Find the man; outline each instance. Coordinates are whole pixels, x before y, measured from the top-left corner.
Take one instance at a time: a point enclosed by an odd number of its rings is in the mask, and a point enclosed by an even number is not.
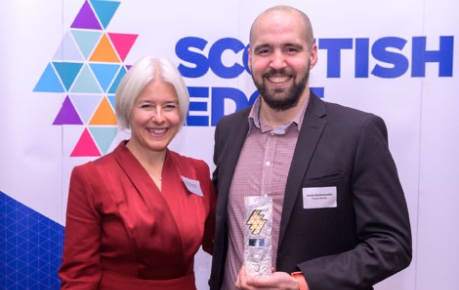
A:
[[[317,62],[318,56],[311,25],[307,16],[299,10],[286,6],[275,6],[262,13],[252,25],[250,35],[249,64],[254,82],[260,94],[254,105],[221,119],[216,128],[214,160],[216,167],[213,180],[218,193],[217,224],[210,284],[210,289],[305,289],[318,290],[373,289],[373,285],[408,266],[411,260],[411,234],[407,207],[394,162],[388,149],[387,132],[384,121],[377,116],[320,100],[309,88],[309,72]],[[272,246],[273,273],[269,276],[248,277],[245,270],[243,233],[245,224],[244,196],[272,196],[273,207]]]

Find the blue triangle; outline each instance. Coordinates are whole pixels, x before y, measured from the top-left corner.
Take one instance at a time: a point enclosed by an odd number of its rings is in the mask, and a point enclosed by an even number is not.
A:
[[[33,91],[36,92],[65,92],[65,91],[56,73],[51,64],[48,64],[40,79],[36,85]]]
[[[69,90],[80,70],[83,65],[83,63],[66,62],[53,62],[53,64],[61,79],[67,91],[68,90]]]
[[[108,93],[113,94],[117,93],[116,92],[117,86],[118,88],[119,83],[126,73],[127,71],[125,67],[122,67],[119,72],[116,78],[111,86],[111,87]]]
[[[115,96],[113,95],[108,95],[107,97],[114,111],[115,111]]]
[[[103,91],[106,92],[108,88],[108,87],[112,82],[114,78],[120,67],[120,65],[118,64],[102,64],[92,63],[91,62],[90,67],[94,73]]]
[[[99,1],[91,1],[91,3],[96,14],[98,18],[104,29],[107,28],[107,27],[120,4],[120,2],[104,1]]]

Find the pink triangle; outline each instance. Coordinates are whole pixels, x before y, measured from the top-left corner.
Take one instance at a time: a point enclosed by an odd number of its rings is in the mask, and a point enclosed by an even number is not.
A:
[[[135,41],[138,36],[137,34],[132,34],[112,33],[108,33],[108,35],[116,50],[121,60],[124,61],[127,55],[131,49]]]
[[[101,156],[101,154],[94,141],[87,128],[85,128],[80,138],[70,156],[73,157],[97,157]]]
[[[53,125],[66,125],[64,124],[73,125],[79,125],[83,124],[73,104],[68,96],[66,96],[61,108],[53,123]]]

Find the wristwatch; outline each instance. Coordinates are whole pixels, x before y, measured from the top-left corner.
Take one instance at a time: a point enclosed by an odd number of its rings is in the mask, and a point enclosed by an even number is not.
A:
[[[291,276],[296,279],[297,279],[298,282],[300,287],[299,289],[302,290],[307,290],[309,289],[307,285],[306,281],[302,272],[298,271],[299,272],[295,272],[291,273]]]

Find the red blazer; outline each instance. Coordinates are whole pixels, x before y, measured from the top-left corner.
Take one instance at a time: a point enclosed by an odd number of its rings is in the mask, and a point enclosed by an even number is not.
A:
[[[179,289],[184,290],[195,289],[193,266],[195,254],[201,245],[205,251],[211,253],[214,233],[215,205],[215,192],[211,182],[208,165],[203,161],[185,157],[168,150],[162,171],[162,190],[160,191],[148,174],[126,147],[124,140],[113,152],[95,161],[75,167],[71,174],[70,187],[67,208],[63,261],[58,273],[62,281],[61,289]],[[182,177],[199,181],[203,197],[188,190]]]

